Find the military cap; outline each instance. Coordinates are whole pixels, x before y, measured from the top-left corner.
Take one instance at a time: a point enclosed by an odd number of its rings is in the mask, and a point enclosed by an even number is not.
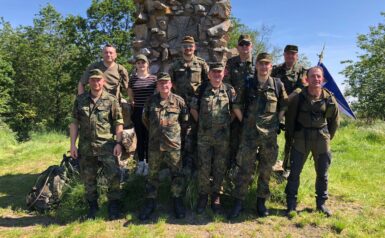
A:
[[[269,54],[265,52],[258,54],[257,59],[258,62],[261,62],[259,61],[264,62],[262,61],[267,62],[272,62],[272,56]]]
[[[101,79],[106,77],[105,76],[103,72],[99,69],[95,69],[91,70],[89,74],[89,78],[97,78]]]
[[[289,51],[294,52],[298,52],[298,46],[294,45],[286,45],[284,49],[284,52],[288,52]]]
[[[223,63],[221,62],[210,62],[209,65],[209,70],[224,70],[225,67]]]
[[[140,61],[138,60],[142,60],[148,63],[148,58],[143,54],[139,54],[135,56],[135,62]]]
[[[164,80],[166,81],[170,81],[171,79],[170,75],[166,72],[159,72],[157,75],[157,82],[160,81]]]
[[[251,42],[251,36],[247,34],[241,34],[238,39],[238,44],[243,41],[250,42]]]
[[[193,37],[191,36],[184,36],[182,40],[182,44],[195,44],[195,41]]]

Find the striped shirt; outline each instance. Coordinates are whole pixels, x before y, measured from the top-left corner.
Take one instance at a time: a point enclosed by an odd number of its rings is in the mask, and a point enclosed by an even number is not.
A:
[[[129,85],[133,92],[134,96],[133,100],[134,102],[134,107],[144,107],[145,104],[147,100],[154,92],[156,88],[156,76],[154,75],[149,75],[148,77],[144,78],[140,78],[136,75],[138,74],[133,74],[130,78]]]

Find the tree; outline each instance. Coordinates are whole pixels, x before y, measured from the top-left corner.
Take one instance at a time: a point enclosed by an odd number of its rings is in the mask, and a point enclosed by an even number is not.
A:
[[[357,45],[364,53],[358,56],[359,61],[355,62],[351,60],[343,61],[347,66],[342,72],[347,79],[345,82],[347,84],[346,95],[354,97],[355,100],[352,104],[353,108],[357,113],[359,117],[363,117],[371,120],[378,119],[385,120],[385,93],[383,89],[385,84],[385,20],[384,23],[380,23],[376,26],[369,27],[369,34],[360,34],[357,39]],[[380,14],[385,17],[385,12]]]

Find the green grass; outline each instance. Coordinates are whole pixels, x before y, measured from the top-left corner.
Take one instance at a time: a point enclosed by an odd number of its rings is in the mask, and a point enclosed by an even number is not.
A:
[[[168,191],[170,181],[165,181],[160,188],[159,207],[153,219],[147,223],[140,223],[137,218],[137,213],[143,204],[144,178],[134,178],[124,185],[124,197],[123,208],[125,212],[125,219],[111,222],[106,221],[107,214],[106,199],[103,194],[100,199],[101,208],[95,221],[80,221],[87,209],[84,199],[84,187],[79,183],[72,184],[72,188],[64,197],[59,209],[43,215],[28,212],[25,203],[25,197],[34,183],[37,175],[50,165],[59,163],[63,154],[68,150],[69,140],[65,135],[58,133],[33,134],[31,140],[24,143],[18,143],[11,131],[1,124],[0,133],[0,237],[205,237],[234,237],[242,235],[246,237],[272,237],[385,237],[385,188],[384,184],[385,158],[385,122],[379,122],[369,125],[364,122],[343,121],[332,144],[333,157],[329,175],[329,196],[328,205],[334,213],[330,219],[315,211],[314,185],[315,175],[313,161],[308,159],[302,174],[299,196],[298,214],[294,214],[290,220],[283,216],[285,205],[284,183],[278,183],[276,179],[271,180],[272,196],[268,203],[272,216],[261,219],[255,215],[255,202],[256,182],[252,184],[247,198],[246,211],[234,222],[227,221],[226,214],[215,215],[209,209],[202,215],[198,216],[189,210],[187,219],[181,221],[175,220],[169,212],[172,211],[170,195]],[[185,202],[191,208],[196,200],[196,184],[193,180],[189,185],[188,192]],[[231,198],[224,196],[223,202],[227,211],[231,205]],[[279,135],[280,148],[283,149],[283,135]]]

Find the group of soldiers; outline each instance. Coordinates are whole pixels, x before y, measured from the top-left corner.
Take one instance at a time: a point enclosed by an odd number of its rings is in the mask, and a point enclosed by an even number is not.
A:
[[[324,79],[322,68],[316,66],[307,70],[298,63],[298,47],[294,45],[287,45],[284,50],[285,63],[276,66],[272,66],[272,56],[266,52],[258,54],[254,63],[252,55],[253,45],[249,35],[240,35],[237,47],[239,55],[228,60],[226,64],[219,62],[208,63],[194,54],[196,46],[193,36],[185,36],[182,41],[182,57],[174,62],[168,72],[161,72],[157,75],[156,92],[148,99],[143,112],[143,122],[149,132],[149,148],[148,154],[149,172],[146,178],[144,206],[138,215],[140,220],[148,220],[156,208],[156,201],[159,182],[159,171],[163,163],[169,168],[171,177],[171,192],[175,217],[184,218],[186,213],[183,201],[187,177],[196,173],[199,194],[196,209],[198,215],[204,212],[209,202],[214,213],[222,210],[220,197],[223,181],[230,164],[238,168],[234,181],[235,187],[233,191],[234,203],[228,215],[229,220],[239,216],[244,207],[244,201],[256,169],[258,176],[256,198],[257,215],[261,217],[269,215],[265,204],[270,195],[269,181],[278,156],[277,135],[281,130],[285,130],[285,168],[290,170],[286,189],[288,214],[296,210],[300,174],[308,154],[312,153],[316,170],[316,198],[317,210],[329,216],[331,213],[325,205],[327,199],[328,171],[331,162],[330,143],[339,124],[337,104],[332,94],[322,87]],[[70,126],[71,146],[71,156],[80,159],[81,174],[86,188],[86,196],[89,206],[87,218],[94,219],[98,209],[96,180],[98,168],[103,168],[108,181],[108,209],[109,219],[116,219],[120,217],[120,206],[121,196],[119,176],[119,158],[122,153],[122,128],[129,126],[129,118],[124,117],[126,103],[120,96],[120,88],[128,89],[128,74],[124,67],[116,63],[116,49],[110,45],[103,47],[103,61],[93,64],[87,69],[79,83],[77,96],[73,109],[73,121]],[[89,83],[90,92],[84,92],[84,86]],[[78,148],[75,143],[79,136]]]

